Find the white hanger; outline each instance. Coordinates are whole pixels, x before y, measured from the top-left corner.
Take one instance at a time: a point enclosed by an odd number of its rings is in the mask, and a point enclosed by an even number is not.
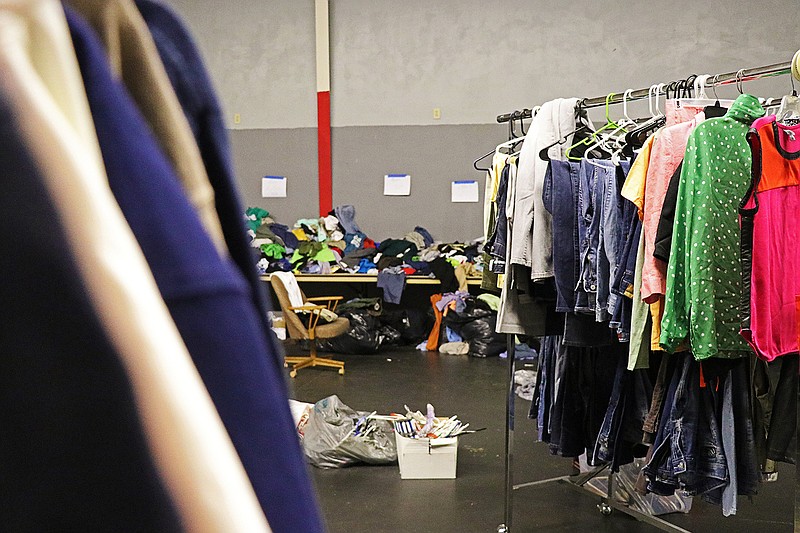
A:
[[[721,100],[713,98],[707,95],[706,91],[708,78],[709,79],[713,76],[705,74],[696,78],[694,82],[694,90],[697,97],[691,98],[682,98],[678,99],[679,105],[697,107],[714,105],[718,100],[722,107],[730,107],[734,100]]]
[[[524,141],[526,137],[525,136],[521,137],[518,137],[502,143],[496,146],[495,154],[500,156],[502,148],[510,147],[517,143]]]
[[[655,96],[655,106],[658,116],[662,117],[666,115],[660,110],[659,105],[659,94],[663,92],[665,97],[665,103],[666,101],[666,92],[664,92],[664,88],[665,88],[667,84],[661,83],[657,85]]]
[[[655,111],[653,107],[653,103],[654,89],[658,86],[656,85],[651,85],[648,92],[648,105],[649,111],[652,117],[652,118],[656,118],[657,116]]]
[[[628,114],[628,98],[632,96],[633,89],[627,89],[623,94],[623,115],[628,121],[635,122]]]
[[[694,93],[698,99],[710,99],[706,92],[706,82],[712,76],[708,74],[704,74],[697,77],[694,81]]]
[[[780,106],[776,113],[776,122],[783,122],[794,119],[795,120],[800,119],[800,98],[793,95],[786,95],[781,100]]]
[[[628,99],[632,94],[633,90],[628,88],[623,94],[623,111],[624,119],[622,119],[617,123],[622,126],[624,121],[626,122],[625,126],[635,126],[636,122],[629,116],[627,107]],[[613,150],[611,154],[611,161],[615,166],[619,166],[620,162],[620,155],[626,144],[620,141],[625,137],[623,136],[618,136],[613,140],[616,146],[616,150]]]

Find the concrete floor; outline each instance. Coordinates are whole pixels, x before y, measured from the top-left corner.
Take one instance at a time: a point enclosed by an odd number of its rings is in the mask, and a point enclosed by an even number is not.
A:
[[[348,363],[344,377],[329,369],[304,369],[292,380],[293,398],[311,403],[335,393],[353,409],[385,413],[402,410],[404,404],[424,411],[425,403],[432,403],[440,414],[455,414],[475,428],[486,426],[487,430],[460,438],[457,480],[401,480],[397,466],[360,466],[335,470],[311,469],[323,512],[331,533],[358,532],[423,532],[454,533],[493,532],[503,520],[505,383],[507,368],[505,359],[482,359],[417,352],[405,347],[370,356],[334,356]],[[658,531],[617,511],[605,518],[596,509],[599,498],[557,482],[516,489],[513,502],[513,532],[541,531],[634,532]],[[686,530],[700,532],[716,531],[788,533],[794,530],[795,483],[796,467],[782,464],[778,483],[765,484],[753,502],[740,498],[738,516],[724,519],[720,510],[697,500],[690,515],[670,515],[666,519]],[[571,475],[571,460],[549,455],[546,445],[535,442],[535,424],[526,417],[530,403],[518,398],[514,452],[514,480],[516,484]]]

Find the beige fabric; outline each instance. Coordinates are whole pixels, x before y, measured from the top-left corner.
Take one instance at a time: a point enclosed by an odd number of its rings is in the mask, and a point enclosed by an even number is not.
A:
[[[61,4],[56,0],[0,0],[0,88],[19,117],[19,127],[41,170],[61,220],[84,282],[98,315],[128,373],[144,431],[156,465],[188,532],[262,532],[270,530],[242,465],[158,291],[147,264],[109,189],[97,140]]]
[[[298,307],[305,304],[305,297],[301,290],[294,274],[290,272],[273,272],[270,276],[279,278],[285,289],[287,294],[290,306],[294,307]]]
[[[68,0],[69,4],[83,15],[96,30],[104,44],[113,70],[122,80],[155,134],[156,138],[173,165],[188,197],[198,214],[206,230],[223,256],[228,254],[215,204],[214,192],[207,175],[200,152],[179,102],[175,94],[145,22],[132,0]]]

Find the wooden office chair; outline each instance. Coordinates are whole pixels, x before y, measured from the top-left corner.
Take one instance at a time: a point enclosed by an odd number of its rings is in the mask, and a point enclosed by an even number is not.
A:
[[[324,309],[335,311],[339,301],[344,299],[340,296],[307,298],[297,284],[296,278],[290,273],[273,273],[270,278],[270,282],[280,304],[289,338],[297,341],[308,340],[310,344],[310,354],[306,356],[285,356],[285,366],[293,365],[290,374],[292,378],[296,377],[298,369],[319,366],[338,368],[340,376],[344,374],[344,362],[332,359],[317,357],[316,338],[331,338],[345,333],[351,327],[348,319],[340,317],[329,323],[320,320],[320,311]],[[297,312],[305,310],[304,316]]]

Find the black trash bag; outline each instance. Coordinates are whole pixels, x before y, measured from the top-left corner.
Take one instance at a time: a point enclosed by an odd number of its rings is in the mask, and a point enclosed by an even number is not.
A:
[[[375,465],[391,464],[397,461],[396,443],[391,422],[371,419],[368,423],[376,428],[360,435],[355,435],[355,426],[359,418],[368,415],[368,412],[358,412],[343,403],[335,394],[316,403],[310,411],[308,418],[301,430],[303,449],[309,463],[320,468],[339,468],[362,462]]]
[[[446,315],[442,318],[442,324],[462,336],[462,327],[466,324],[480,318],[485,318],[492,315],[493,311],[483,302],[472,297],[467,297],[464,302],[466,307],[459,313],[452,309],[448,310]]]
[[[497,316],[495,313],[486,317],[476,319],[463,325],[460,333],[465,342],[469,342],[469,355],[471,356],[484,358],[497,356],[506,350],[506,341],[504,335],[495,332]]]
[[[398,344],[405,345],[417,345],[423,340],[427,339],[433,326],[434,322],[433,314],[428,312],[428,310],[410,309],[404,309],[400,310],[385,310],[380,319],[382,324],[387,325],[399,332],[400,336]]]
[[[506,349],[506,341],[504,335],[495,332],[497,314],[484,302],[475,298],[466,298],[465,307],[461,312],[450,311],[443,319],[443,324],[460,335],[470,346],[469,355],[477,357],[490,357],[497,356]]]
[[[328,339],[317,339],[317,346],[320,351],[337,353],[360,354],[377,354],[384,341],[384,337],[379,331],[380,324],[377,319],[364,310],[353,310],[339,315],[350,319],[350,329],[344,334]]]
[[[402,344],[401,339],[401,333],[391,326],[387,325],[383,325],[378,329],[378,333],[383,336],[383,346],[396,346]]]

